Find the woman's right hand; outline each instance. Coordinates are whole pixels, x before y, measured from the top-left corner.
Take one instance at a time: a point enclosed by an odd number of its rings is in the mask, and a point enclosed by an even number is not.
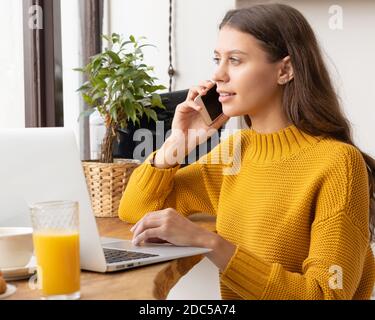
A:
[[[210,126],[206,124],[201,114],[201,107],[193,101],[199,95],[204,95],[216,84],[211,81],[205,81],[199,85],[191,88],[188,94],[187,99],[176,107],[174,118],[172,123],[171,134],[155,157],[154,166],[161,168],[167,168],[172,166],[183,160],[184,158],[200,144],[205,142],[220,128],[227,122],[229,118],[223,114],[212,124]]]
[[[214,129],[218,129],[225,123],[228,118],[224,119],[224,117],[216,122],[212,126],[208,126],[205,122],[201,114],[201,107],[193,101],[200,95],[203,96],[216,84],[210,81],[205,81],[199,85],[191,88],[188,93],[187,98],[183,103],[179,104],[176,108],[174,118],[172,124],[172,136],[178,134],[182,133],[187,136],[189,130],[201,130],[208,131]]]

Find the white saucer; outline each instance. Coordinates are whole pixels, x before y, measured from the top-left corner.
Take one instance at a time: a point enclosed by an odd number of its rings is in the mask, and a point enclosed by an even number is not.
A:
[[[36,271],[36,267],[21,267],[21,268],[1,269],[2,272],[4,280],[9,281],[13,281],[27,279],[31,277]]]
[[[3,276],[4,280],[9,281],[13,281],[27,279],[31,277],[35,273],[37,269],[36,264],[34,256],[27,265],[23,267],[1,269]]]
[[[5,293],[0,295],[0,300],[4,299],[14,294],[16,291],[17,290],[15,286],[8,284],[7,287],[7,289]]]

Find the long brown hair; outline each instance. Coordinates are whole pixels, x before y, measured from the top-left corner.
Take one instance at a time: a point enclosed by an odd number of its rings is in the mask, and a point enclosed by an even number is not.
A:
[[[353,141],[350,124],[341,109],[338,97],[334,89],[313,30],[302,14],[297,10],[289,6],[281,4],[266,4],[262,5],[256,5],[246,8],[228,11],[220,25],[220,29],[227,25],[243,32],[248,33],[255,37],[267,54],[270,62],[276,62],[289,55],[294,71],[294,79],[285,85],[282,104],[283,110],[290,121],[301,130],[313,135],[330,137],[356,147]],[[371,239],[374,240],[375,218],[375,160],[365,153],[361,151],[363,157],[367,165],[370,195],[370,219],[369,223]],[[251,121],[249,117],[245,117],[246,122],[251,126]]]

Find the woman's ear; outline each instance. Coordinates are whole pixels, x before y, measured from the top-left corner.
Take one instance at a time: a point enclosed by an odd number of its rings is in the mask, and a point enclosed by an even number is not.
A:
[[[284,85],[292,80],[294,76],[294,74],[293,65],[292,67],[290,56],[287,56],[281,60],[280,65],[278,76],[278,84],[283,85]]]

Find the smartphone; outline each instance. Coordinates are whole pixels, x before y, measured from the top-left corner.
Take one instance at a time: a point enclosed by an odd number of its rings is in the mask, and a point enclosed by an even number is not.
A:
[[[221,101],[220,103],[219,99],[220,95],[217,92],[217,87],[216,85],[210,89],[206,94],[207,95],[199,96],[194,100],[198,105],[202,107],[202,109],[201,113],[205,122],[209,126],[223,113]]]

